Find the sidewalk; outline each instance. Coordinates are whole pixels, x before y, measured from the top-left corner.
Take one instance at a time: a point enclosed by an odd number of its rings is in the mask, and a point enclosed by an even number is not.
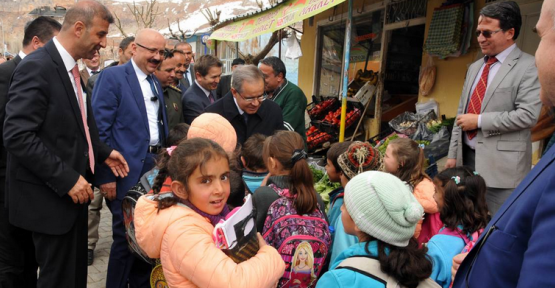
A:
[[[108,259],[112,242],[112,216],[105,202],[101,211],[101,218],[99,228],[99,239],[94,253],[95,255],[93,265],[88,266],[88,271],[87,288],[102,288],[106,287],[106,278]]]

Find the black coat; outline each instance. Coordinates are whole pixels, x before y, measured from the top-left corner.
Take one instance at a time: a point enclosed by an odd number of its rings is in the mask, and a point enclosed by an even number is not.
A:
[[[234,98],[231,92],[230,92],[221,99],[206,108],[205,112],[217,113],[221,115],[229,121],[236,131],[237,137],[237,143],[242,145],[250,136],[257,133],[269,136],[273,135],[277,130],[284,130],[282,113],[279,105],[272,101],[267,100],[262,102],[257,112],[249,117],[248,126],[245,122],[243,116],[239,114],[239,111],[235,103]]]
[[[203,90],[195,83],[192,84],[182,96],[182,104],[183,118],[185,122],[190,125],[194,119],[198,116],[203,112],[205,108],[211,104],[209,99]]]
[[[232,75],[225,75],[223,76],[222,76],[216,90],[216,99],[220,99],[228,93],[231,89],[231,81]]]
[[[11,77],[16,67],[22,59],[18,54],[15,58],[0,65],[0,135],[4,134],[3,133],[3,127],[5,116],[5,109],[8,97],[8,93],[10,85]],[[0,136],[0,205],[3,205],[5,197],[5,185],[6,171],[7,153],[4,147],[3,140]]]
[[[53,235],[61,235],[67,233],[75,224],[78,214],[87,208],[87,204],[75,204],[67,194],[76,183],[80,175],[86,178],[88,165],[88,146],[78,101],[61,57],[52,39],[46,45],[27,56],[17,67],[12,77],[12,82],[8,95],[3,135],[5,147],[8,152],[6,187],[7,198],[10,222],[15,226],[31,231]],[[97,128],[91,107],[90,95],[87,95],[86,107],[88,116],[87,122],[97,165],[104,162],[112,150],[100,141]]]

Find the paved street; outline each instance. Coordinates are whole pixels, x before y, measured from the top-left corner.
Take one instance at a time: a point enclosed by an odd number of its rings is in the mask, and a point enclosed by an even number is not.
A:
[[[104,201],[101,213],[101,219],[99,229],[100,238],[95,250],[95,257],[93,265],[88,267],[88,273],[87,288],[102,288],[106,287],[105,282],[108,262],[108,258],[112,241],[111,225],[112,219],[111,214]]]

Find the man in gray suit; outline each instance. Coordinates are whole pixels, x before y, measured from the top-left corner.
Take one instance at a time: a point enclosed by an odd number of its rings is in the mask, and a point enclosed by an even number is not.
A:
[[[514,1],[490,4],[481,10],[476,31],[477,39],[484,57],[471,65],[468,70],[459,105],[456,125],[453,129],[446,168],[462,165],[473,167],[485,180],[487,187],[486,199],[490,212],[493,216],[519,183],[531,169],[531,129],[535,124],[539,115],[541,104],[539,97],[539,85],[534,57],[521,51],[515,44],[522,22],[519,7]]]

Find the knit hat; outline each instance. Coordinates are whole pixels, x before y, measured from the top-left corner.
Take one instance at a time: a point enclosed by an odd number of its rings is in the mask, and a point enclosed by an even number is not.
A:
[[[383,157],[379,151],[366,142],[356,141],[349,146],[346,152],[345,152],[338,157],[338,163],[343,173],[350,179],[359,174],[365,171],[369,171],[374,170],[379,171],[383,171]]]
[[[365,233],[375,238],[392,245],[400,247],[406,247],[413,236],[416,228],[416,224],[422,219],[424,212],[423,208],[415,198],[406,184],[402,181],[393,175],[388,173],[375,171],[369,171],[358,175],[350,180],[345,188],[344,202],[347,210],[357,227]]]
[[[187,136],[187,139],[197,138],[202,138],[211,140],[217,143],[228,153],[234,152],[237,144],[237,136],[235,130],[228,120],[216,113],[203,113],[194,119],[190,126]]]

